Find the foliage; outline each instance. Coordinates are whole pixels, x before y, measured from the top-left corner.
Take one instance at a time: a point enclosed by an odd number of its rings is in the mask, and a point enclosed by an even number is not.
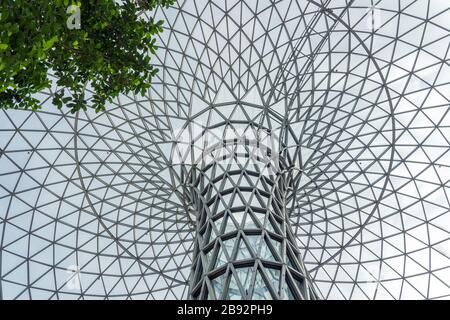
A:
[[[65,104],[73,113],[81,109],[86,109],[88,105],[97,111],[104,110],[106,101],[110,101],[121,93],[145,94],[158,70],[150,62],[151,55],[157,50],[155,35],[162,31],[163,22],[138,17],[141,10],[154,10],[157,6],[168,7],[175,0],[142,0],[138,1],[90,0],[77,1],[63,0],[0,0],[0,108],[40,109],[40,101],[36,99],[36,93],[44,89],[53,87],[50,73],[55,76],[58,89],[54,95],[53,102],[59,109]],[[67,22],[78,7],[81,13],[80,28],[69,28]],[[84,90],[87,85],[94,93],[88,104]],[[73,10],[68,10],[69,5]]]

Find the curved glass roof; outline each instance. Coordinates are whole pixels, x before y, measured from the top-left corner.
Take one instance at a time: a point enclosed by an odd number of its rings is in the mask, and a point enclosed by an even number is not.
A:
[[[153,60],[160,70],[146,97],[122,95],[98,115],[91,110],[72,115],[51,105],[52,91],[40,93],[43,103],[42,111],[0,111],[0,299],[89,299],[93,298],[180,299],[187,297],[195,228],[183,205],[181,182],[182,170],[192,165],[195,151],[189,147],[183,157],[176,156],[181,137],[191,136],[197,126],[212,128],[231,120],[261,125],[281,132],[280,143],[302,172],[295,205],[290,217],[305,264],[322,299],[450,299],[450,5],[445,1],[417,0],[278,0],[240,1],[180,0],[173,8],[153,13],[166,21],[165,30],[158,39],[160,48]]]

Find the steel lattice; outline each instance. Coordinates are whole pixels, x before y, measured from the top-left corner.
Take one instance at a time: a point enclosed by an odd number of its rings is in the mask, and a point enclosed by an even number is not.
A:
[[[187,298],[194,250],[196,224],[186,205],[185,178],[196,162],[197,152],[182,140],[201,126],[212,129],[239,122],[245,129],[257,126],[279,133],[279,145],[286,161],[298,170],[289,222],[304,264],[321,299],[449,299],[450,295],[450,43],[450,7],[447,1],[427,0],[278,0],[245,1],[241,0],[180,0],[173,8],[153,13],[166,21],[154,62],[160,69],[152,88],[145,97],[122,95],[100,115],[90,111],[73,115],[58,111],[51,103],[52,92],[42,92],[43,108],[38,112],[8,110],[0,112],[0,299],[87,299],[94,298],[175,299]]]

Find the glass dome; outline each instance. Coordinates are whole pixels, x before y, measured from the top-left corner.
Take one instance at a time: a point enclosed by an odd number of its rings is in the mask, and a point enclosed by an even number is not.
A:
[[[194,290],[193,277],[203,277],[206,297],[212,288],[224,298],[243,297],[245,286],[251,282],[249,298],[298,298],[310,289],[318,299],[450,299],[450,5],[445,1],[417,0],[323,0],[244,1],[240,0],[180,0],[172,8],[151,13],[166,21],[153,62],[160,70],[146,96],[121,95],[100,114],[90,110],[72,115],[51,105],[53,91],[41,92],[42,108],[39,112],[9,110],[0,112],[0,299],[187,299]],[[222,169],[221,176],[207,173],[205,151],[216,145],[204,141],[204,131],[219,141],[245,136],[243,145],[248,145],[248,135],[270,131],[271,154],[279,156],[292,176],[282,179],[289,193],[282,205],[268,209],[262,203],[266,221],[276,221],[276,211],[290,231],[265,230],[274,224],[259,224],[252,199],[270,198],[282,191],[250,188],[253,198],[241,191],[253,186],[248,162],[238,173],[239,178],[226,180],[234,169]],[[226,271],[214,266],[215,277],[195,268],[207,256],[208,241],[198,242],[198,219],[212,202],[218,205],[207,217],[212,229],[220,217],[232,217],[237,236],[232,239],[226,227],[217,235],[217,246],[225,246],[225,240],[235,239],[225,262],[233,261]],[[292,292],[282,293],[283,285],[273,285],[273,279],[280,279],[279,270],[289,270],[286,250],[281,253],[279,267],[251,264],[238,268],[233,264],[241,251],[237,238],[250,248],[251,263],[276,252],[277,242],[299,255],[289,279]],[[195,195],[207,193],[205,185],[221,197],[200,207]],[[259,170],[254,178],[265,186],[279,185],[275,177],[265,179]],[[208,181],[196,184],[191,175],[199,168]],[[240,206],[226,200],[226,189],[233,197],[240,194]],[[247,221],[258,225],[258,240]],[[266,244],[254,249],[263,237]],[[242,187],[243,176],[250,181]],[[251,281],[244,277],[254,273]]]

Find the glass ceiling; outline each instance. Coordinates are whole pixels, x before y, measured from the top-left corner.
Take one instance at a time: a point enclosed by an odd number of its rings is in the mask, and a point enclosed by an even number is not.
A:
[[[189,148],[183,162],[174,156],[182,132],[192,134],[196,126],[213,127],[231,119],[260,124],[280,132],[283,146],[302,174],[295,205],[290,217],[305,264],[322,299],[450,299],[450,4],[443,0],[257,0],[180,0],[173,8],[153,13],[166,21],[165,30],[158,40],[160,48],[153,60],[160,70],[151,89],[145,97],[122,95],[101,114],[90,111],[72,115],[51,105],[51,92],[42,92],[43,108],[38,112],[8,110],[0,112],[0,299],[90,299],[94,298],[179,299],[187,297],[195,228],[183,206],[181,182],[182,169],[190,166],[194,151]]]

